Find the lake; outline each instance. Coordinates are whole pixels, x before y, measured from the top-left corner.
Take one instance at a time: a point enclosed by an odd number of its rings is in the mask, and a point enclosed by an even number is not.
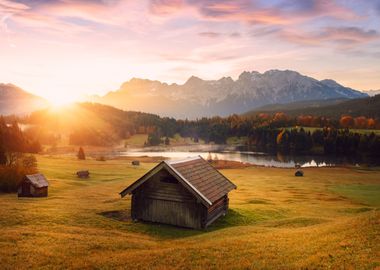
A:
[[[158,157],[163,157],[171,159],[182,159],[199,155],[206,159],[211,155],[212,159],[235,161],[261,166],[290,168],[294,168],[295,164],[299,164],[303,167],[318,167],[352,165],[359,165],[363,164],[375,166],[374,165],[380,166],[380,160],[364,160],[358,157],[337,157],[333,156],[311,155],[294,156],[290,155],[283,155],[279,153],[276,155],[258,152],[244,151],[238,151],[234,150],[234,147],[218,145],[204,145],[200,146],[192,146],[170,147],[166,148],[160,147],[133,149],[119,153],[123,156],[132,156],[137,157],[141,156]]]

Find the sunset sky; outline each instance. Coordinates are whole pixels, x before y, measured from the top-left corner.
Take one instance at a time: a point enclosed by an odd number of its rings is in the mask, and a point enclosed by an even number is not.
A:
[[[249,0],[226,1],[174,0],[138,1],[99,0],[0,0],[0,82],[16,84],[26,90],[50,99],[56,95],[68,99],[78,98],[85,94],[99,94],[118,89],[121,83],[133,77],[156,79],[161,81],[183,83],[191,74],[206,79],[217,79],[223,76],[231,76],[235,79],[244,70],[250,71],[255,70],[262,72],[271,69],[291,69],[318,79],[331,78],[346,86],[361,90],[380,89],[380,0],[374,0],[319,0],[275,0],[271,1]]]

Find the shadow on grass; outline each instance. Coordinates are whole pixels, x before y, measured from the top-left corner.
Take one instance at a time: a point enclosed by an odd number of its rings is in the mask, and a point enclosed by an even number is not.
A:
[[[266,223],[268,224],[265,224],[266,227],[279,228],[297,228],[311,226],[316,225],[327,222],[329,220],[319,218],[305,217],[295,217],[297,218],[284,219]]]
[[[253,200],[249,200],[248,203],[251,204],[274,204],[269,201],[270,200],[260,199],[251,199]]]
[[[262,210],[258,209],[254,210],[233,209],[229,209],[226,215],[221,217],[218,219],[206,229],[193,229],[164,224],[143,221],[133,222],[130,215],[130,211],[108,211],[100,213],[99,214],[107,218],[113,219],[122,222],[129,222],[129,227],[128,229],[132,231],[146,234],[163,239],[175,239],[189,237],[199,235],[237,226],[245,226],[257,224],[266,221],[281,219],[285,217],[285,210]]]
[[[107,218],[113,219],[119,221],[131,221],[131,216],[129,211],[122,210],[124,211],[107,211],[99,213],[101,215]]]

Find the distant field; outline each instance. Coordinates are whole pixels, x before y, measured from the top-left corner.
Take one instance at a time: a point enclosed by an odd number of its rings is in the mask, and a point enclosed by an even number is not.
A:
[[[175,134],[173,138],[170,138],[170,144],[173,145],[186,145],[197,144],[201,144],[205,143],[204,140],[198,139],[200,140],[196,143],[194,142],[192,138],[188,137],[182,137],[179,133]]]
[[[228,146],[229,145],[238,145],[245,144],[248,138],[245,136],[241,137],[229,137],[226,142]]]
[[[261,168],[250,168],[221,170],[224,174],[237,184],[238,189],[230,193],[230,210],[227,216],[219,220],[207,230],[199,231],[156,224],[132,222],[130,218],[130,198],[120,199],[119,192],[156,164],[144,163],[139,167],[132,167],[128,160],[109,160],[102,162],[93,160],[79,161],[69,157],[38,156],[39,169],[50,179],[49,198],[35,199],[17,199],[16,194],[0,194],[0,269],[50,268],[103,269],[255,269],[374,269],[380,267],[380,169],[367,170],[352,168],[305,168],[305,176],[295,178],[293,169]],[[90,169],[91,177],[86,180],[76,179],[75,172],[80,169]]]
[[[131,136],[129,139],[125,140],[125,145],[134,146],[142,147],[147,140],[148,136],[147,134],[138,134]]]
[[[185,145],[200,144],[204,143],[203,139],[198,141],[200,142],[196,143],[189,137],[183,137],[178,134],[174,134],[173,138],[169,138],[170,140],[170,145],[174,146]],[[130,146],[139,147],[143,147],[145,142],[147,142],[148,136],[147,134],[136,134],[132,136],[129,139],[125,140],[125,144]]]

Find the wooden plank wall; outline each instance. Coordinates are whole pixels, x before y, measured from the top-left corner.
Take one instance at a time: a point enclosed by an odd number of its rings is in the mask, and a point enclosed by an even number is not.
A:
[[[228,209],[228,204],[229,202],[228,195],[225,195],[215,202],[214,202],[212,206],[207,209],[207,216],[205,220],[205,225],[203,226],[207,226],[209,225],[218,217],[226,213]]]
[[[142,220],[162,223],[175,225],[184,227],[197,228],[201,228],[201,223],[200,216],[197,204],[191,203],[187,203],[155,199],[143,198],[144,199],[138,200],[140,212],[137,214],[137,218]]]
[[[133,193],[132,204],[132,219],[139,219],[147,221],[163,223],[192,228],[200,228],[202,224],[201,220],[203,205],[196,200],[196,198],[173,177],[164,170],[153,176]]]

